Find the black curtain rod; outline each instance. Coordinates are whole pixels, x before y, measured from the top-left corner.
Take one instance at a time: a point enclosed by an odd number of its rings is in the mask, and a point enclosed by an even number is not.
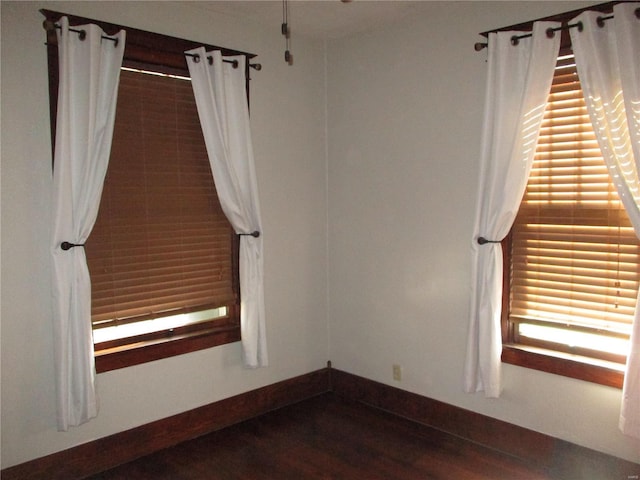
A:
[[[545,31],[547,38],[554,38],[555,32],[559,31],[568,30],[572,28],[577,28],[580,32],[584,29],[583,23],[581,21],[571,24],[564,26],[553,28],[549,28]],[[519,44],[519,40],[524,38],[528,38],[532,36],[532,32],[527,34],[519,35],[515,35],[511,37],[511,44],[515,46]]]
[[[195,63],[199,63],[200,59],[200,55],[198,54],[185,53],[185,55],[190,57],[193,58]],[[223,59],[223,62],[232,64],[234,68],[238,68],[238,61],[236,60],[229,60]],[[214,64],[213,63],[213,58],[212,56],[208,56],[206,57],[210,65]]]
[[[55,23],[49,20],[43,21],[43,26],[46,31],[52,31],[56,29],[62,29],[61,25]],[[74,32],[78,34],[81,41],[84,41],[86,37],[86,30],[69,27],[69,31]],[[104,35],[102,35],[101,38],[107,40],[114,41],[114,46],[118,46],[119,39]]]
[[[547,29],[546,33],[548,38],[553,38],[555,32],[566,30],[577,27],[581,32],[583,28],[582,22],[577,22],[577,23],[559,27]],[[606,21],[614,18],[614,15],[609,15],[605,16],[601,15],[596,18],[596,23],[600,28],[604,27]],[[520,35],[514,35],[511,39],[512,45],[518,45],[520,39],[531,37],[531,33]],[[475,51],[480,51],[488,47],[488,42],[477,42],[474,46]],[[487,37],[490,33],[494,33],[500,31],[504,31],[507,29],[499,29],[487,32],[481,34]],[[634,10],[635,16],[640,20],[640,6]],[[584,11],[587,11],[591,9],[584,9],[584,10],[573,12],[576,16]],[[538,21],[543,21],[546,19],[542,19]],[[613,3],[621,3],[619,2],[610,2]],[[602,4],[604,6],[610,4]]]
[[[200,60],[200,55],[198,54],[185,53],[185,55],[193,58],[197,64]],[[238,60],[231,60],[223,59],[223,62],[232,64],[234,68],[238,68]],[[260,63],[254,64],[249,64],[250,67],[258,71],[260,71],[262,67]],[[213,64],[213,56],[206,56],[207,59],[210,65]]]
[[[185,53],[185,55],[193,58],[195,63],[198,63],[200,60],[200,55],[198,54]],[[234,68],[238,68],[238,60],[231,60],[223,59],[223,62],[232,64]],[[254,70],[260,71],[262,67],[260,63],[254,64],[249,64],[250,67],[256,69]],[[213,64],[213,56],[206,56],[207,59],[210,65]]]
[[[185,55],[193,58],[197,64],[200,60],[200,55],[198,54],[185,53]],[[223,59],[223,62],[232,64],[234,68],[238,68],[238,60],[231,60]],[[260,71],[262,67],[258,62],[254,64],[249,64],[250,67],[258,71]],[[207,59],[210,65],[213,64],[213,56],[206,56]]]
[[[579,32],[583,30],[583,25],[581,21],[576,23],[558,27],[554,28],[547,28],[546,33],[547,38],[552,38],[555,36],[555,32],[559,31],[568,30],[572,28],[578,28]],[[521,35],[515,35],[511,37],[511,44],[515,46],[519,44],[520,39],[532,37],[533,33],[526,33]],[[475,44],[474,48],[477,52],[487,47],[488,47],[488,43],[479,42]]]
[[[48,17],[43,23],[43,27],[48,32],[52,32],[62,27],[50,18],[50,14],[55,14],[57,13],[46,10],[41,10],[42,14]],[[207,46],[225,53],[226,50],[226,55],[244,55],[248,60],[256,56],[256,55],[244,52],[216,47],[211,45]],[[81,29],[70,27],[69,30],[78,33],[82,41],[86,36],[86,31]],[[260,63],[248,63],[249,67],[253,68],[254,70],[259,71],[263,68]],[[105,29],[103,22],[99,22],[91,19],[83,19],[90,23],[96,24],[102,28]],[[115,45],[117,45],[118,39],[103,35],[102,38],[114,41]],[[173,55],[183,55],[183,52],[177,52],[172,50],[168,50],[167,53]],[[234,64],[234,68],[237,68],[237,60],[224,60],[225,62]],[[147,49],[151,48],[146,45],[136,45],[137,48]],[[185,51],[189,48],[195,48],[195,45],[185,45]],[[119,27],[125,31],[130,30],[126,27]],[[154,47],[156,51],[162,48]],[[62,16],[66,14],[56,14]],[[136,29],[130,29],[132,30],[137,31]],[[195,42],[188,42],[192,44]],[[111,26],[111,24],[105,24]]]

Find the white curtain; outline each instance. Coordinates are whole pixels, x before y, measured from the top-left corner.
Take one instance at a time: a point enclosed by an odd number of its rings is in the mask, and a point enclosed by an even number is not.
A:
[[[472,244],[472,285],[469,328],[464,373],[464,389],[468,392],[484,391],[487,397],[499,397],[501,388],[500,363],[502,346],[501,333],[502,279],[503,272],[501,244],[497,243],[478,244],[478,238],[482,237],[493,242],[499,242],[509,233],[523,196],[533,160],[539,131],[552,81],[560,43],[559,33],[550,39],[546,35],[546,29],[558,27],[558,22],[535,22],[531,37],[520,39],[518,45],[511,45],[511,37],[522,32],[505,32],[491,33],[489,37],[488,75],[480,165],[480,174],[475,226]]]
[[[69,30],[68,18],[64,17],[60,21],[61,28],[58,32],[59,64],[59,85],[54,158],[53,193],[52,283],[55,361],[57,396],[57,420],[59,430],[66,431],[68,427],[80,425],[97,415],[97,404],[91,318],[91,287],[84,249],[80,246],[65,251],[60,247],[63,242],[82,245],[89,236],[96,219],[110,152],[113,130],[118,82],[124,49],[125,33],[121,32],[115,36],[117,42],[103,39],[104,32],[96,25],[84,25],[73,28],[87,33],[83,40],[80,34]]]
[[[577,68],[589,113],[604,159],[622,202],[634,227],[636,233],[640,238],[640,182],[638,175],[640,168],[640,19],[633,13],[640,5],[640,2],[619,4],[614,7],[614,18],[606,21],[601,28],[597,23],[598,12],[584,12],[573,21],[582,21],[584,28],[582,32],[575,28],[570,32]],[[640,307],[639,295],[633,327],[630,350],[626,368],[619,428],[626,434],[640,438]]]
[[[215,184],[222,208],[237,234],[241,234],[240,249],[241,330],[244,365],[251,368],[264,366],[268,364],[266,340],[263,277],[263,242],[260,211],[250,130],[245,71],[246,65],[244,56],[225,57],[226,63],[219,51],[207,52],[201,47],[186,53],[199,116],[204,136]],[[245,235],[253,232],[260,232],[260,236]],[[227,62],[236,60],[236,66]]]

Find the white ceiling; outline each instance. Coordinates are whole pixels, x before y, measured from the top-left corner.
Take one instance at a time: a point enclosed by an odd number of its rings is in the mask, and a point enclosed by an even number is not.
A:
[[[316,39],[334,39],[370,30],[410,14],[420,1],[386,0],[355,0],[345,3],[340,0],[289,0],[289,24],[293,35],[299,35]],[[227,0],[225,1],[203,1],[195,3],[200,7],[210,11],[235,16],[276,29],[279,33],[283,17],[283,5],[281,0],[246,1],[242,0]]]

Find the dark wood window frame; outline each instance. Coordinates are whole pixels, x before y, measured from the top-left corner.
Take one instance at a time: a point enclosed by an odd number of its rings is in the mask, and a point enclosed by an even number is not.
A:
[[[240,299],[238,266],[239,250],[239,236],[234,234],[232,244],[233,284],[236,300],[229,308],[226,317],[135,337],[101,343],[95,352],[96,370],[99,373],[217,346],[240,341]],[[183,52],[203,45],[207,51],[220,50],[223,55],[246,55],[246,92],[249,99],[249,61],[256,55],[240,51],[177,38],[86,18],[48,10],[40,10],[45,17],[44,27],[47,31],[47,44],[49,79],[50,111],[52,151],[54,146],[58,89],[58,55],[57,40],[54,24],[64,16],[68,17],[71,26],[95,24],[101,27],[107,35],[112,35],[123,29],[127,31],[127,38],[122,66],[139,69],[146,69],[168,74],[190,76]]]
[[[548,349],[518,344],[515,340],[515,326],[508,318],[510,302],[510,270],[511,232],[502,242],[504,272],[503,270],[502,335],[503,348],[502,353],[502,362],[528,368],[617,388],[622,388],[624,377],[624,373],[601,362],[584,357],[579,359],[575,355],[566,354]],[[535,21],[560,21],[565,28],[572,19],[584,11],[589,10],[609,14],[613,13],[613,6],[622,2],[618,1],[613,1],[543,18],[482,33],[486,37],[491,33],[501,31],[515,31],[530,32]],[[570,49],[571,43],[568,28],[561,31],[561,50]]]

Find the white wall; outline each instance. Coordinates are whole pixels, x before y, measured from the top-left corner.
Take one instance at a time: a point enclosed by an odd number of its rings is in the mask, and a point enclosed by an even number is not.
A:
[[[481,32],[587,6],[595,2],[419,2],[410,16],[394,26],[328,43],[329,235],[329,298],[330,354],[334,367],[637,462],[640,458],[640,443],[622,435],[617,428],[621,390],[504,364],[504,393],[498,401],[463,393],[462,376],[470,296],[470,251],[475,203],[486,70],[486,50],[478,54],[472,49]],[[403,366],[403,380],[399,383],[392,380],[393,363]]]
[[[324,45],[296,38],[296,64],[289,68],[282,59],[283,44],[278,25],[269,30],[231,18],[205,12],[194,2],[1,2],[2,27],[1,51],[2,145],[2,464],[3,468],[275,382],[325,367],[328,359],[326,312],[326,187]],[[264,69],[251,75],[251,112],[256,165],[262,205],[265,245],[265,288],[270,368],[243,370],[238,343],[98,375],[101,410],[98,418],[66,433],[56,432],[50,317],[48,249],[51,165],[46,48],[40,7],[256,53]]]

